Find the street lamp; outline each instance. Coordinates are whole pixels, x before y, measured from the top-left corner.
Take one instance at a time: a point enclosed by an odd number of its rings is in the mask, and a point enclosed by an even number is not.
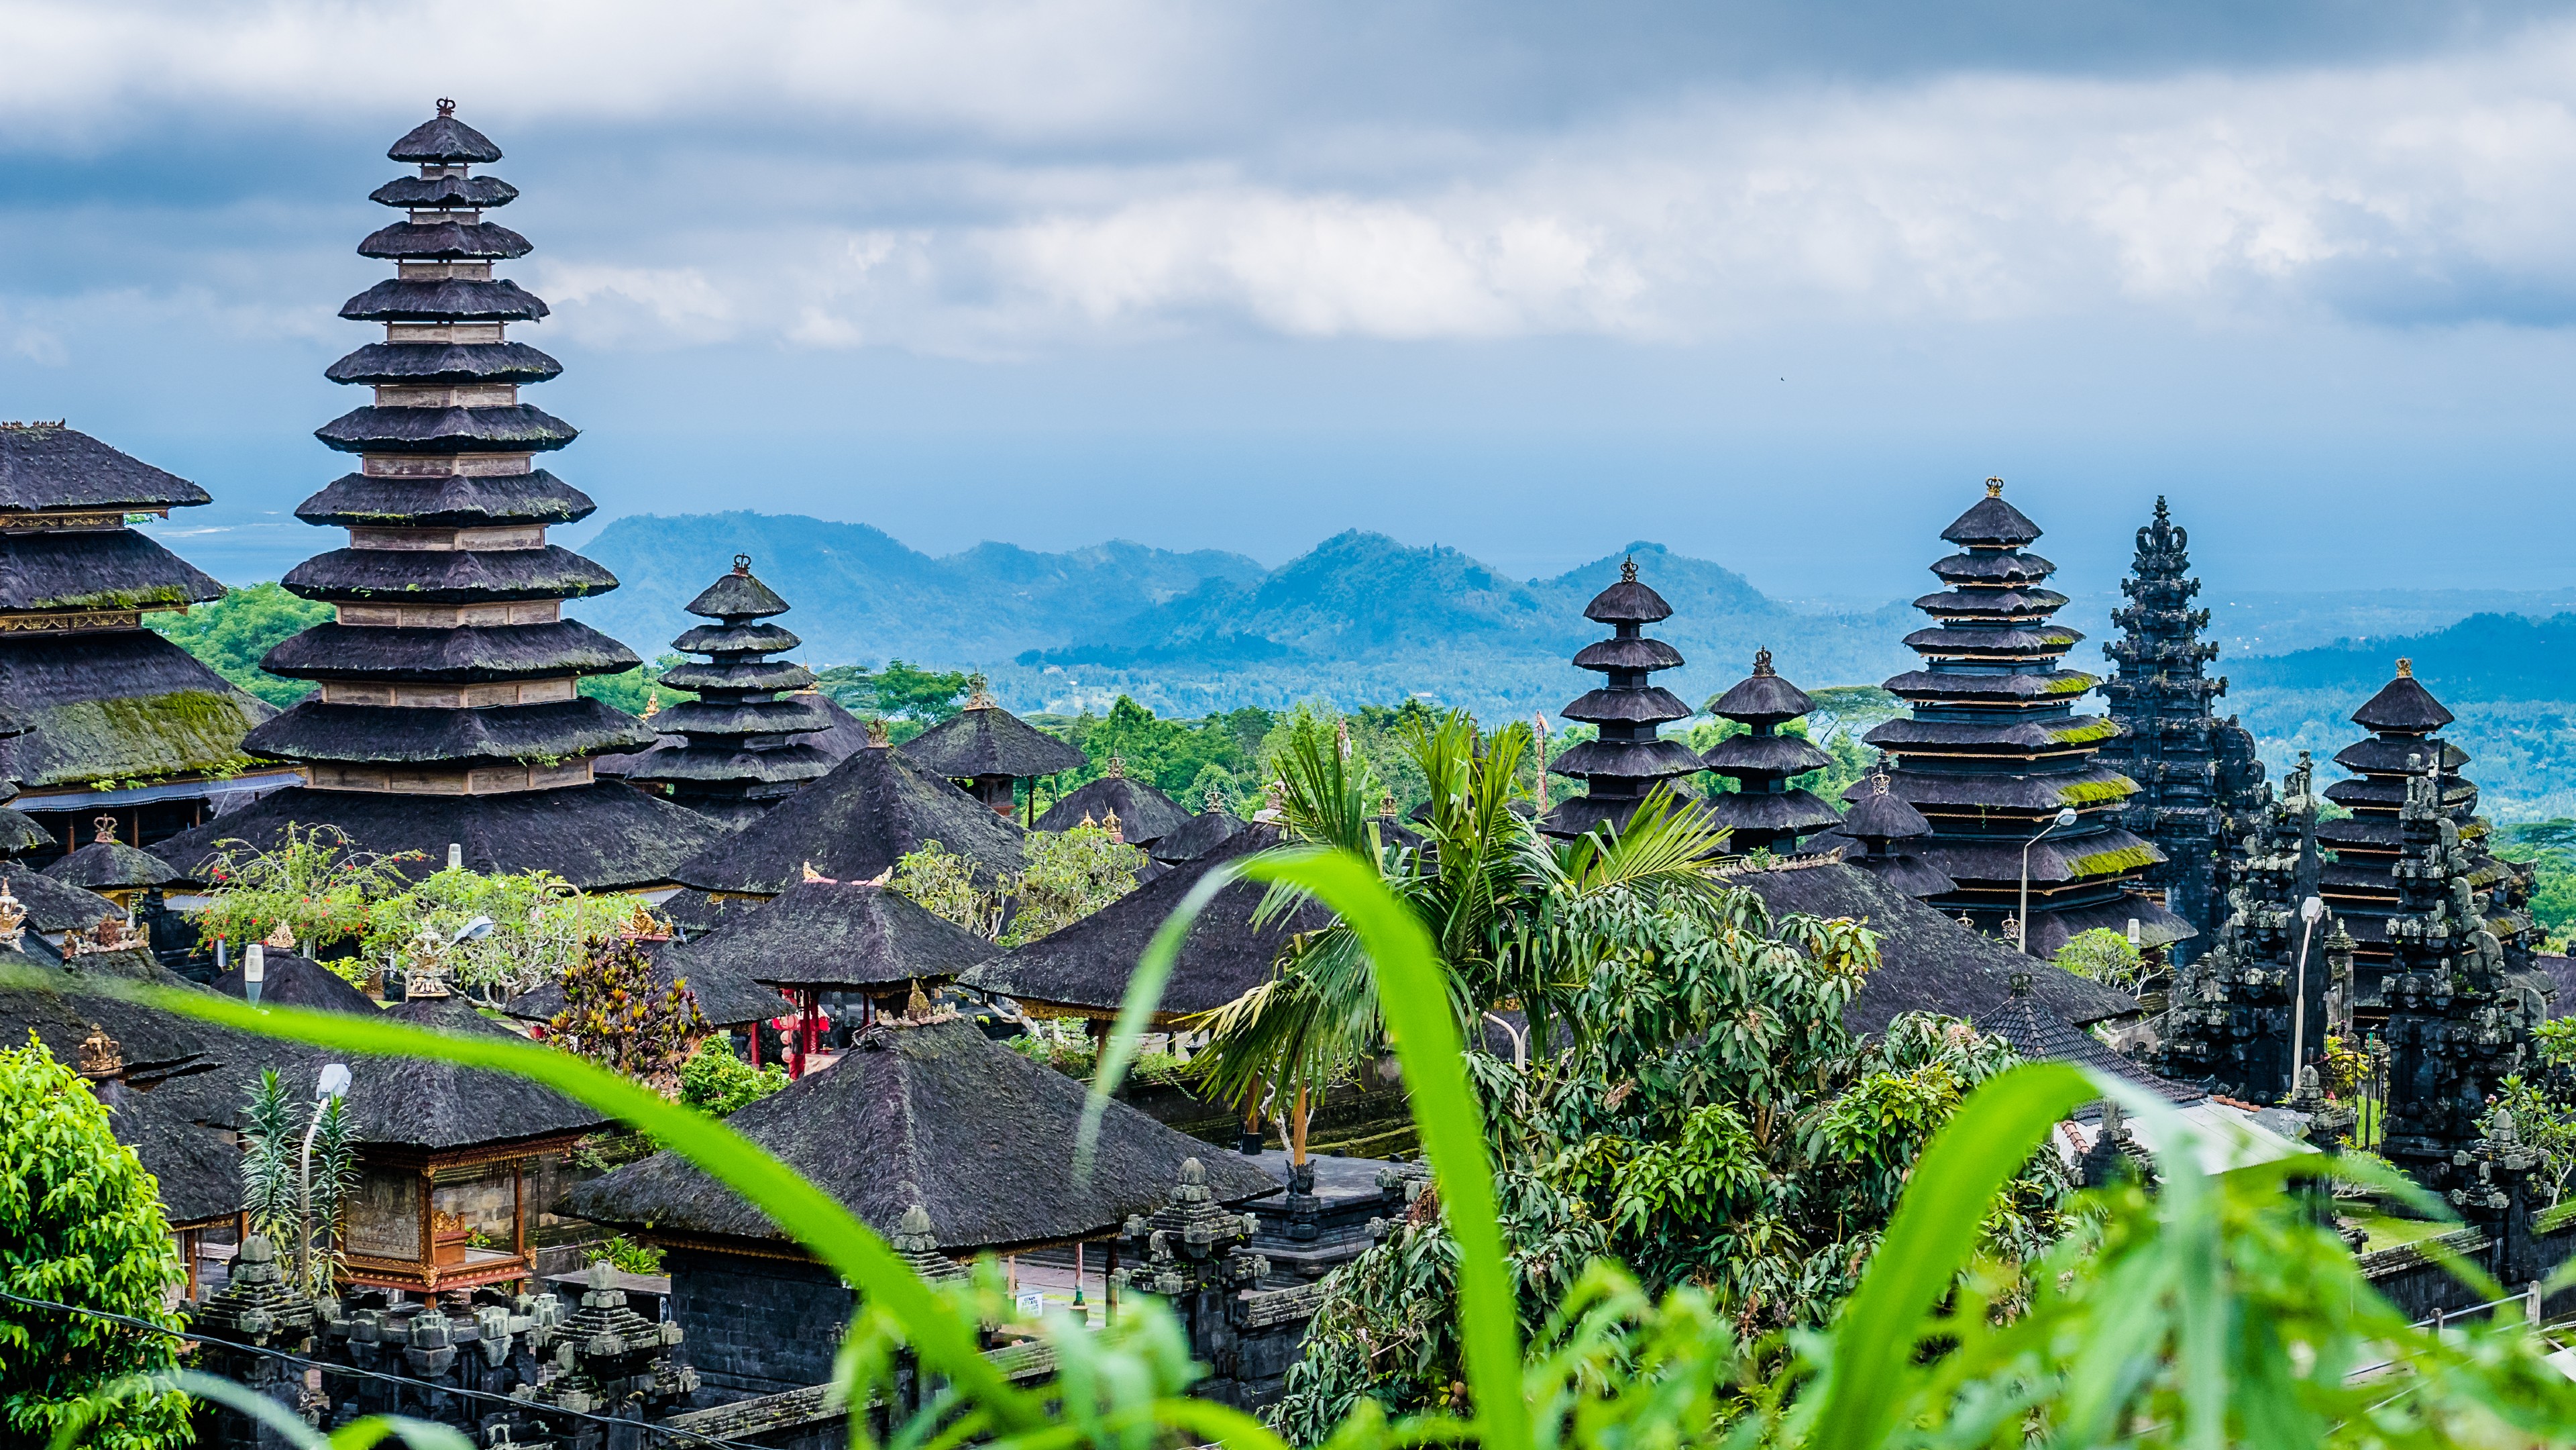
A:
[[[2031,954],[2028,903],[2030,848],[2053,830],[2073,825],[2077,819],[2077,812],[2071,807],[2065,807],[2038,833],[2025,842],[2022,853],[2018,920],[2020,924],[2020,947],[2027,954]]]
[[[2303,929],[2296,971],[2296,994],[2294,1000],[2294,1027],[2289,1090],[2294,1096],[2300,1089],[2300,1075],[2303,1064],[2305,995],[2304,982],[2310,944],[2316,924],[2324,914],[2324,905],[2320,897],[2311,894],[2303,900],[2300,907]]]
[[[310,1265],[312,1233],[310,1183],[310,1159],[314,1140],[321,1122],[325,1105],[344,1096],[352,1083],[350,1070],[341,1063],[325,1064],[319,1074],[315,1107],[302,1142],[299,1160],[299,1210],[300,1238],[298,1250],[299,1289],[309,1291],[311,1283]]]
[[[246,949],[243,969],[246,1001],[253,1006],[257,1005],[260,999],[265,973],[265,948],[261,942],[251,942]]]

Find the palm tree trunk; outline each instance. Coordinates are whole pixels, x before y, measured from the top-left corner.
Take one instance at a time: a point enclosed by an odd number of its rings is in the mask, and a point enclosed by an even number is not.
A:
[[[1290,1127],[1291,1137],[1291,1161],[1294,1166],[1303,1166],[1307,1160],[1307,1145],[1310,1110],[1308,1089],[1301,1084],[1296,1093]]]

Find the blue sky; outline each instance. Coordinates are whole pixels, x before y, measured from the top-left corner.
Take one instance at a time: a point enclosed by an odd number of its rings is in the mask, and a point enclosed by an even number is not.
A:
[[[2576,18],[2568,7],[2335,4],[1164,4],[529,4],[445,27],[414,6],[0,3],[12,77],[0,96],[0,417],[62,417],[216,492],[172,541],[227,579],[265,578],[329,542],[286,512],[341,468],[309,431],[360,400],[319,375],[369,331],[333,313],[385,269],[354,255],[389,143],[447,94],[502,146],[534,255],[507,269],[557,309],[530,337],[568,367],[531,399],[587,431],[555,466],[615,513],[745,507],[867,521],[934,552],[993,537],[1045,548],[1119,537],[1283,559],[1348,526],[1459,546],[1519,575],[1550,573],[1641,536],[1735,565],[1775,594],[1889,598],[1916,592],[1938,528],[1995,472],[2043,526],[2074,593],[2108,588],[2155,493],[2171,493],[2214,588],[2564,584],[2576,353]]]

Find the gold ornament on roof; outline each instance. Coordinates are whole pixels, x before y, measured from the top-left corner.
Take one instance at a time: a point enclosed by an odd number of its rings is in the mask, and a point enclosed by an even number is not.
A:
[[[2401,678],[2412,678],[2412,663],[2411,658],[2401,657],[2396,660],[2396,677]]]
[[[1109,763],[1107,774],[1108,778],[1124,778],[1125,773],[1124,769],[1123,756],[1114,754]]]
[[[1990,498],[2000,497],[2004,488],[2004,480],[1999,477],[1990,476],[1985,481],[1986,494]]]
[[[1102,824],[1112,841],[1121,844],[1125,843],[1122,824],[1114,808],[1108,811]]]
[[[749,577],[753,560],[748,553],[739,553],[733,556],[732,573],[737,576]]]
[[[1636,583],[1638,578],[1638,573],[1635,561],[1632,555],[1625,558],[1621,567],[1621,583]]]
[[[1775,674],[1772,653],[1766,648],[1758,648],[1755,655],[1752,673],[1755,677],[1769,677]]]
[[[0,950],[14,950],[22,947],[27,911],[9,890],[5,877],[0,877]]]
[[[78,1046],[78,1071],[85,1079],[102,1080],[118,1076],[122,1072],[121,1045],[100,1026],[93,1025],[89,1034]]]
[[[111,814],[103,814],[94,818],[94,840],[99,843],[114,844],[117,838],[117,819]]]
[[[868,720],[866,729],[868,748],[875,749],[887,748],[890,744],[890,730],[882,716]]]
[[[997,708],[997,701],[990,691],[987,677],[979,672],[969,676],[969,696],[963,707],[967,710],[989,710]]]
[[[289,922],[280,920],[269,935],[262,939],[262,945],[270,949],[293,953],[296,947],[296,940]]]

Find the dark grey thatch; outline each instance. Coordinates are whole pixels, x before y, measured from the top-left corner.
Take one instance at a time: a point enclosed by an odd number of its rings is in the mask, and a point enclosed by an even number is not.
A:
[[[111,1127],[118,1141],[133,1149],[142,1166],[156,1178],[160,1203],[171,1228],[186,1228],[228,1220],[242,1209],[241,1151],[179,1112],[158,1094],[128,1090],[111,1107]]]
[[[0,533],[0,609],[19,611],[48,610],[128,610],[178,607],[223,597],[223,586],[149,537],[126,529],[107,531]]]
[[[889,870],[899,857],[935,840],[993,872],[1017,871],[1022,863],[1021,830],[942,777],[929,774],[893,748],[861,749],[736,834],[715,843],[678,868],[676,880],[702,890],[773,896],[802,878],[806,866],[837,880],[869,880]]]
[[[2452,723],[2455,717],[2412,674],[2411,661],[2399,660],[2396,676],[2350,717],[2352,721],[2374,731],[2420,734],[2430,733]]]
[[[438,210],[446,209],[479,210],[507,205],[519,195],[516,187],[496,177],[446,175],[399,177],[371,191],[368,199],[389,207]]]
[[[880,992],[925,979],[948,979],[997,954],[999,948],[886,887],[853,882],[798,881],[758,909],[667,953],[673,969],[694,979],[703,974],[825,990]]]
[[[473,709],[373,706],[308,699],[248,733],[243,743],[250,752],[279,759],[377,764],[440,764],[453,767],[566,759],[598,752],[649,747],[659,737],[634,717],[592,697],[550,703]]]
[[[543,469],[524,474],[500,476],[454,476],[432,480],[372,478],[360,473],[344,474],[298,506],[296,516],[306,523],[333,526],[395,525],[429,527],[477,527],[516,523],[566,524],[589,516],[597,506],[587,495]]]
[[[439,279],[419,281],[388,279],[347,300],[339,312],[344,319],[370,321],[419,320],[474,320],[533,321],[549,315],[548,305],[510,280]]]
[[[1181,827],[1155,841],[1150,848],[1151,858],[1166,865],[1175,865],[1203,858],[1247,828],[1247,824],[1218,804],[1193,817]]]
[[[1115,1101],[1107,1105],[1090,1174],[1079,1174],[1071,1160],[1088,1090],[1083,1084],[988,1040],[966,1020],[952,1016],[920,1025],[890,1021],[869,1030],[837,1062],[734,1114],[727,1122],[832,1195],[878,1232],[891,1234],[914,1204],[926,1209],[943,1252],[1004,1251],[1096,1235],[1160,1204],[1186,1158],[1202,1159],[1216,1199],[1233,1204],[1275,1192],[1281,1186],[1258,1168],[1221,1154]],[[673,1155],[664,1152],[574,1190],[572,1211],[595,1220],[671,1233],[757,1241],[783,1238],[769,1221],[732,1192]]]
[[[1220,863],[1275,846],[1281,837],[1274,827],[1248,826],[1204,857],[1174,868],[1104,909],[965,973],[960,984],[1032,1004],[1096,1017],[1113,1017],[1123,1002],[1129,980],[1149,941],[1186,895]],[[1157,1021],[1167,1022],[1222,1007],[1269,978],[1277,955],[1291,934],[1330,924],[1330,914],[1311,904],[1257,932],[1251,919],[1267,888],[1251,882],[1234,882],[1218,893],[1192,927],[1160,1001]]]
[[[81,1043],[99,1029],[118,1043],[128,1079],[145,1083],[201,1068],[237,1047],[228,1034],[193,1020],[103,993],[139,982],[178,991],[204,990],[161,968],[143,951],[83,955],[63,964],[31,932],[18,951],[0,951],[0,1032],[14,1045],[23,1046],[32,1031],[61,1062],[76,1063]]]
[[[444,867],[450,843],[462,846],[465,864],[478,871],[508,873],[544,868],[589,891],[646,887],[671,881],[678,864],[724,837],[721,829],[692,812],[616,783],[482,796],[433,796],[288,788],[149,848],[194,881],[223,840],[243,839],[264,850],[277,844],[289,823],[337,825],[368,851],[423,853],[403,869],[420,876]]]
[[[925,768],[953,780],[986,776],[1037,777],[1082,767],[1087,759],[1079,749],[1031,726],[982,696],[959,714],[899,747]]]
[[[449,221],[423,224],[393,223],[370,234],[357,246],[358,255],[387,260],[428,260],[511,259],[527,255],[533,247],[525,237],[496,223]]]
[[[219,1069],[174,1080],[157,1091],[169,1097],[171,1107],[200,1121],[234,1129],[241,1126],[246,1091],[264,1068],[275,1068],[293,1091],[310,1094],[324,1064],[343,1061],[353,1075],[347,1101],[362,1145],[438,1150],[509,1145],[581,1135],[605,1125],[607,1119],[585,1107],[514,1075],[464,1069],[442,1061],[350,1055],[279,1042],[228,1057]],[[403,1005],[398,1015],[411,1023],[454,1035],[508,1033],[457,999]]]
[[[573,598],[615,589],[617,580],[605,568],[559,545],[539,549],[414,551],[333,549],[305,561],[284,575],[283,587],[303,597],[434,604]]]
[[[263,977],[259,1006],[289,1006],[367,1016],[377,1015],[381,1009],[364,992],[319,962],[290,952],[263,949]],[[215,990],[226,995],[247,1000],[246,962],[237,956],[235,965],[213,984]]]
[[[2546,979],[2556,990],[2549,1003],[2549,1018],[2555,1020],[2576,1015],[2576,962],[2565,954],[2535,954],[2534,965],[2536,974]]]
[[[289,678],[317,680],[397,677],[415,681],[469,683],[521,678],[548,671],[563,674],[614,674],[640,663],[634,652],[580,621],[568,620],[459,629],[348,626],[325,620],[274,646],[261,662],[264,670]]]
[[[565,447],[578,437],[578,430],[531,404],[445,408],[364,405],[315,430],[315,436],[329,446],[343,452],[461,453],[494,450],[550,450]]]
[[[21,511],[64,509],[134,509],[204,505],[212,500],[199,486],[136,459],[77,430],[55,425],[22,424],[0,427],[0,510]]]
[[[112,816],[93,841],[45,868],[42,875],[64,884],[93,891],[154,886],[173,880],[176,874],[156,856],[114,839]]]
[[[15,862],[0,863],[0,878],[26,913],[25,930],[49,936],[73,929],[86,931],[108,916],[122,917],[125,913],[112,900],[77,885],[60,881]]]
[[[529,383],[546,381],[561,374],[561,364],[540,350],[523,343],[367,343],[333,364],[324,374],[332,381],[343,383],[395,382],[400,383]],[[416,488],[432,480],[406,480],[401,485]]]
[[[389,159],[406,163],[488,163],[501,159],[503,152],[478,130],[453,117],[454,101],[440,100],[436,117],[419,125],[397,140],[386,153]]]
[[[1978,1031],[2007,1040],[2025,1059],[2062,1061],[2117,1076],[2179,1104],[2199,1101],[2207,1095],[2200,1089],[2162,1077],[2122,1055],[2071,1024],[2039,1002],[2025,984],[2017,981],[2004,1004],[1975,1018]]]
[[[2137,1013],[2136,999],[2025,955],[1926,906],[1865,871],[1835,863],[1740,873],[1731,882],[1755,891],[1775,914],[1797,913],[1860,920],[1878,934],[1883,960],[1844,1015],[1853,1031],[1876,1032],[1900,1012],[1923,1011],[1971,1019],[2000,1008],[2008,1000],[2013,976],[2028,972],[2041,1005],[2078,1026]]]
[[[1190,814],[1148,782],[1118,773],[1113,773],[1083,785],[1064,796],[1037,819],[1036,829],[1063,832],[1089,819],[1103,824],[1114,812],[1124,841],[1145,847],[1187,824]]]
[[[57,844],[55,838],[30,816],[13,808],[0,807],[0,858],[10,857]],[[14,798],[13,790],[9,798]]]

